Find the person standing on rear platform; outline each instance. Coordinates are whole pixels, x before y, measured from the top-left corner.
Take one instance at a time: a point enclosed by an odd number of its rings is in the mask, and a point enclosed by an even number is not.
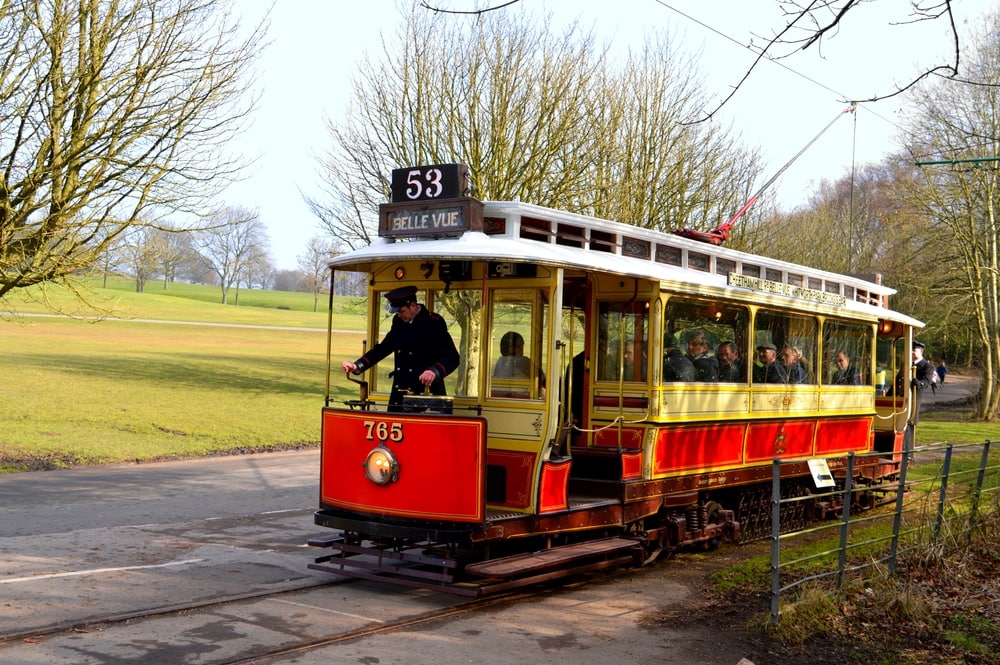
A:
[[[395,366],[390,375],[393,381],[389,405],[400,405],[405,394],[421,394],[427,391],[435,395],[446,395],[444,378],[459,366],[460,357],[445,321],[440,315],[429,311],[416,301],[417,288],[413,286],[404,286],[384,294],[390,310],[395,313],[390,330],[380,342],[376,344],[358,360],[342,362],[343,371],[358,374],[370,368],[393,352]]]
[[[911,409],[912,417],[907,424],[905,435],[904,448],[912,458],[912,450],[915,443],[915,428],[919,423],[920,414],[923,392],[934,384],[932,377],[935,373],[934,367],[924,356],[925,344],[914,340],[912,347],[912,376],[909,387],[912,395],[912,402]],[[897,374],[893,395],[903,395],[903,369]]]

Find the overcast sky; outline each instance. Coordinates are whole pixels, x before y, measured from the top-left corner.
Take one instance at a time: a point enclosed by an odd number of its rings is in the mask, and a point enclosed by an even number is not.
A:
[[[242,139],[242,151],[258,160],[245,181],[226,191],[226,204],[258,209],[271,234],[272,255],[278,269],[293,269],[309,238],[320,233],[316,219],[302,200],[302,193],[318,194],[315,157],[328,144],[324,118],[338,118],[347,104],[351,77],[364,52],[377,56],[381,51],[381,35],[392,37],[401,21],[396,0],[276,0],[271,17],[270,44],[260,67],[263,95],[254,122]],[[910,0],[880,0],[853,8],[840,29],[821,45],[776,63],[763,61],[718,115],[716,122],[733,123],[749,147],[759,147],[766,160],[764,181],[775,173],[846,107],[844,100],[889,93],[927,67],[950,63],[952,47],[944,20],[909,25]],[[505,11],[555,9],[556,22],[578,18],[624,53],[629,47],[640,47],[649,30],[665,30],[697,56],[711,93],[720,101],[739,83],[756,56],[745,45],[762,43],[784,24],[777,0],[525,0]],[[899,147],[898,101],[862,105],[854,116],[846,116],[835,123],[765,194],[789,208],[805,201],[818,180],[834,180],[850,172],[851,164],[873,162]],[[997,0],[954,0],[961,31],[980,23],[982,15],[997,6]],[[261,17],[271,0],[238,0],[248,24]],[[474,0],[427,0],[445,9],[467,9],[475,6]]]

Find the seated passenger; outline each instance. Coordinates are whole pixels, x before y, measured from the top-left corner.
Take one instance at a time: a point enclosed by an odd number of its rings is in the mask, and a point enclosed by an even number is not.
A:
[[[624,380],[629,381],[640,381],[645,380],[647,369],[646,347],[645,342],[639,340],[633,341],[626,346],[623,359],[623,372]],[[638,363],[635,361],[638,357]]]
[[[862,385],[860,370],[853,366],[848,355],[842,351],[838,351],[835,356],[835,361],[837,368],[832,374],[830,383],[834,385]]]
[[[500,341],[501,356],[497,361],[493,373],[494,378],[523,379],[529,379],[531,375],[530,359],[523,355],[524,349],[524,339],[518,332],[510,331],[503,335]]]
[[[716,355],[719,365],[719,381],[724,382],[741,382],[745,381],[743,365],[735,344],[731,341],[722,341],[717,348]]]
[[[691,382],[696,380],[697,372],[692,362],[676,347],[671,347],[665,352],[663,366],[663,382]]]
[[[801,350],[794,346],[787,346],[782,349],[780,356],[781,364],[786,374],[788,384],[804,384],[809,382],[807,370],[801,362],[802,354]]]
[[[690,335],[687,342],[687,357],[695,368],[695,381],[719,381],[719,367],[717,359],[710,353],[708,342],[701,332]]]
[[[759,364],[755,364],[753,372],[753,379],[754,383],[786,383],[787,379],[786,373],[781,363],[777,362],[777,351],[775,346],[770,343],[765,343],[757,346]]]

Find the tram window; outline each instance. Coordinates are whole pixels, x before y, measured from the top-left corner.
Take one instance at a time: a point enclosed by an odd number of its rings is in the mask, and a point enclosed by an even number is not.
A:
[[[480,290],[470,290],[450,289],[449,294],[442,291],[417,291],[417,301],[444,318],[460,356],[459,367],[445,378],[446,393],[450,396],[469,396],[474,397],[478,395],[478,360],[470,357],[470,349],[479,349],[478,332],[481,328],[482,308]],[[390,375],[395,365],[387,359],[375,366],[375,378],[372,390],[389,392],[392,383]],[[383,309],[376,333],[377,339],[382,339],[390,329],[395,314]]]
[[[548,313],[548,291],[543,289],[505,289],[492,291],[492,320],[488,328],[491,332],[490,356],[490,395],[496,397],[535,399],[545,396],[546,378],[543,368],[547,362],[547,351],[546,336]]]
[[[716,381],[746,383],[747,379],[746,363],[743,356],[746,350],[750,316],[746,308],[674,297],[669,300],[664,313],[663,382],[698,381]],[[720,354],[720,345],[724,346]]]
[[[477,289],[456,289],[452,288],[447,293],[441,290],[432,292],[429,305],[429,309],[443,316],[460,355],[460,363],[458,368],[445,378],[447,394],[462,397],[474,397],[478,395],[479,362],[476,353],[479,347],[478,335],[482,325],[483,312],[481,291]]]
[[[824,385],[859,385],[872,386],[871,342],[873,333],[871,325],[866,325],[833,320],[826,320],[823,327],[824,359]]]
[[[815,365],[817,361],[817,323],[815,318],[778,312],[759,311],[755,317],[754,338],[755,359],[753,373],[754,383],[786,383],[813,384],[817,383]],[[760,351],[760,346],[772,346],[774,357],[772,361],[769,351]]]
[[[615,302],[604,302],[599,304],[600,320],[600,332],[597,348],[597,370],[599,379],[607,381],[646,381],[648,373],[648,302],[619,303]]]

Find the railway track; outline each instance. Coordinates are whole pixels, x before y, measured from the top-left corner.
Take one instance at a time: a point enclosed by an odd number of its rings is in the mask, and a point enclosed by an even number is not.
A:
[[[356,580],[340,579],[325,583],[308,585],[298,589],[253,593],[205,602],[188,602],[57,626],[41,631],[4,635],[0,641],[0,662],[22,664],[71,662],[75,665],[103,664],[109,662],[178,662],[222,665],[276,662],[353,640],[362,640],[433,622],[471,614],[481,610],[530,599],[531,593],[511,593],[471,600],[445,594],[402,592]]]

